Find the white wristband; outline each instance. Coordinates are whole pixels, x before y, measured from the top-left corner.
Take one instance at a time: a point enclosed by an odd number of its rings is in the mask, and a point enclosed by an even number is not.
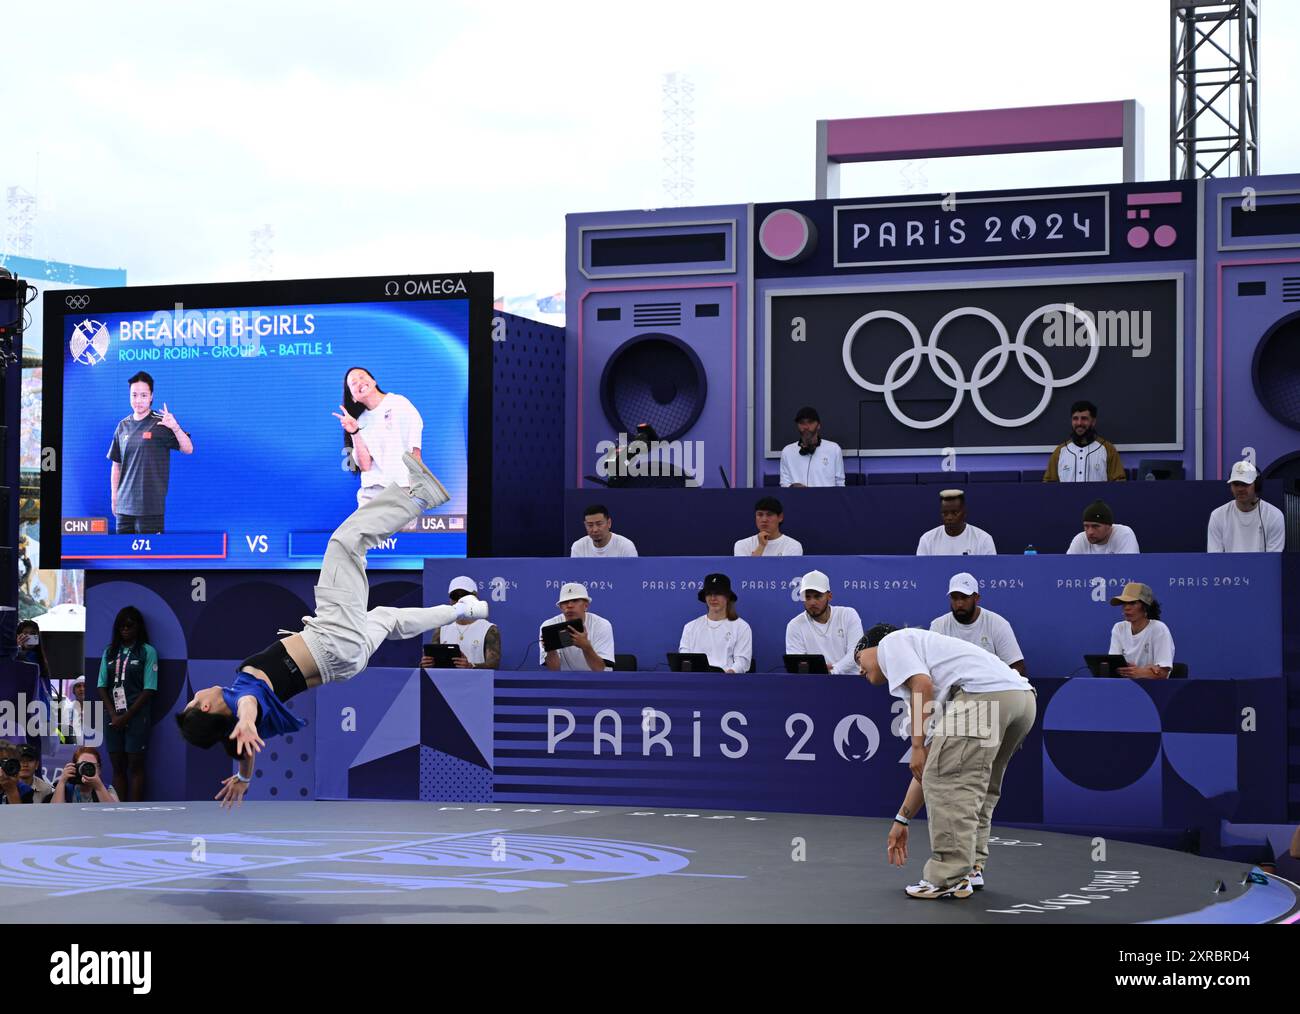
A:
[[[247,784],[251,783],[251,778],[243,776],[241,772],[237,771],[232,776],[237,780],[243,783]]]
[[[903,825],[904,826],[908,826],[910,821],[899,812],[894,819],[894,821]]]

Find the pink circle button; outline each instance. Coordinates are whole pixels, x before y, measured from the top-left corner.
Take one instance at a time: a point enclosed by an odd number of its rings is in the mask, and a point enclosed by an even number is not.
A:
[[[808,217],[792,209],[777,209],[765,218],[759,230],[759,245],[763,252],[771,259],[785,263],[792,263],[806,258],[815,247],[817,235],[815,226]]]
[[[1135,226],[1128,231],[1127,236],[1127,241],[1131,247],[1140,249],[1146,246],[1150,240],[1150,232],[1143,226]]]
[[[1167,248],[1173,245],[1177,239],[1177,232],[1174,227],[1167,225],[1161,225],[1154,231],[1154,239],[1156,244],[1163,248]]]

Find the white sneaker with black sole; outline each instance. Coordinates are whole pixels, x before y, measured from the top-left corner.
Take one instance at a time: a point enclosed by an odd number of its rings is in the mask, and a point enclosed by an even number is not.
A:
[[[925,900],[944,899],[950,898],[961,899],[969,898],[973,892],[968,878],[964,878],[955,884],[947,888],[942,888],[923,879],[919,883],[907,886],[905,890],[909,897]]]

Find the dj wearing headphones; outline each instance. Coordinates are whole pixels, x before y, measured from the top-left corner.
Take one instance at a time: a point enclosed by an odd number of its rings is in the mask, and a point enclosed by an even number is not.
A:
[[[796,413],[795,422],[800,439],[785,446],[781,454],[780,483],[781,487],[829,487],[846,485],[841,446],[821,437],[821,423],[817,409],[807,405]]]

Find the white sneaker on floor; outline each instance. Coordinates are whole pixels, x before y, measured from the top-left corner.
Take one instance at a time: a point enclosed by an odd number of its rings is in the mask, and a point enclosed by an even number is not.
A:
[[[487,618],[489,611],[488,603],[472,595],[463,595],[455,604],[457,619],[479,620]]]
[[[435,507],[450,501],[450,496],[443,485],[423,463],[408,452],[404,452],[402,459],[407,468],[411,482],[411,493],[429,503],[430,507]]]
[[[973,892],[968,879],[965,878],[948,888],[941,888],[923,879],[919,883],[907,886],[905,890],[909,897],[926,900],[951,898],[962,899],[969,898]]]
[[[972,870],[967,879],[970,885],[973,890],[983,890],[985,885],[982,866],[977,865]]]

